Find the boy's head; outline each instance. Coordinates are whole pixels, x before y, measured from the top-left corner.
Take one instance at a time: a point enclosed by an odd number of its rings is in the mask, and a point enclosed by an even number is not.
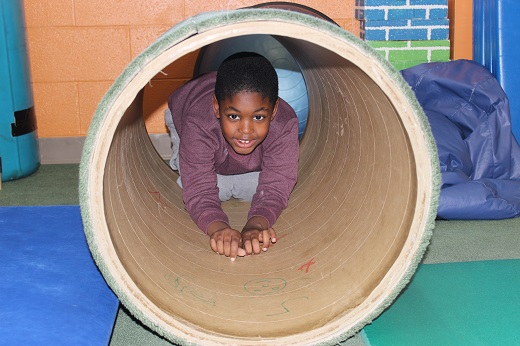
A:
[[[226,140],[237,153],[246,155],[252,152],[267,136],[271,120],[275,117],[278,107],[278,78],[275,70],[269,61],[264,57],[255,53],[244,52],[235,54],[227,58],[218,69],[213,100],[213,106],[216,117],[220,120],[223,135]]]
[[[261,55],[249,52],[240,52],[232,55],[224,60],[218,69],[215,87],[215,95],[218,102],[221,102],[227,98],[232,98],[235,94],[243,92],[257,92],[264,98],[268,98],[270,102],[274,104],[278,98],[278,78],[275,69],[267,59]]]

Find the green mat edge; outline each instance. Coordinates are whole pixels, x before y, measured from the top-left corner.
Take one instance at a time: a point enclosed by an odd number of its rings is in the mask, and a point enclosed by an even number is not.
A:
[[[449,262],[429,263],[422,263],[417,272],[419,274],[417,277],[421,276],[420,270],[426,270],[426,274],[421,275],[428,277],[432,275],[430,271],[434,270],[436,280],[438,279],[440,273],[445,273],[448,271],[456,273],[464,269],[464,273],[467,273],[468,267],[472,272],[473,276],[485,276],[481,270],[484,265],[486,270],[494,269],[493,274],[497,272],[497,265],[501,268],[498,272],[504,271],[504,266],[508,269],[507,272],[509,276],[509,279],[515,278],[518,282],[518,276],[511,276],[511,272],[508,270],[512,267],[520,271],[520,257],[516,258],[483,259],[478,260]],[[510,345],[514,344],[515,346],[520,340],[520,334],[517,335],[513,344],[510,339],[508,343],[504,343],[504,339],[500,344],[496,339],[500,339],[500,335],[491,334],[494,340],[490,341],[475,343],[475,339],[478,338],[479,332],[464,333],[468,336],[467,340],[454,340],[453,336],[450,337],[450,342],[445,344],[448,345],[490,345],[502,345],[506,344]],[[376,330],[376,334],[375,338],[373,332],[366,332],[373,328],[382,328],[380,327],[376,327],[372,324],[366,326],[359,333],[363,341],[366,346],[375,346],[371,340],[369,334],[372,334],[372,339],[378,345],[385,345],[385,341],[381,344],[381,336],[388,335]],[[395,312],[391,312],[395,305],[389,307],[389,311],[385,311],[372,322],[377,324],[377,319],[384,318],[386,313],[390,312],[395,315]],[[395,337],[389,337],[384,340],[388,341],[388,345],[395,345]],[[421,293],[420,288],[424,288],[424,281],[416,287]],[[443,340],[436,340],[433,345],[442,344]],[[383,330],[388,329],[388,325],[383,325]],[[431,337],[431,332],[436,328],[431,328],[429,337]],[[435,286],[427,285],[428,289]],[[466,316],[472,316],[469,314],[463,314]],[[410,334],[403,330],[403,333]],[[415,342],[412,344],[421,344]],[[401,294],[405,293],[404,289]],[[429,345],[432,344],[430,339]],[[411,298],[403,298],[408,300]],[[411,283],[413,286],[413,279]],[[493,283],[496,284],[497,280]],[[431,294],[427,295],[431,297]],[[447,309],[442,311],[448,311]],[[411,343],[407,343],[408,346]],[[479,290],[478,286],[476,289]],[[394,321],[395,317],[393,317]]]

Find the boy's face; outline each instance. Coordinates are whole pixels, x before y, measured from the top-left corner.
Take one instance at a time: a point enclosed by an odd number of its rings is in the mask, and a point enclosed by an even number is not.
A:
[[[224,100],[219,104],[214,94],[213,97],[213,106],[216,117],[220,120],[223,135],[226,140],[232,147],[236,153],[246,155],[251,153],[267,136],[269,129],[270,123],[274,118],[276,114],[278,106],[278,99],[274,105],[267,98],[263,98],[258,92],[242,92]]]

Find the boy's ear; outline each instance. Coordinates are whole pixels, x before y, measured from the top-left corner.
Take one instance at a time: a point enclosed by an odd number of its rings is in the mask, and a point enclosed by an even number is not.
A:
[[[219,106],[218,100],[216,98],[215,94],[212,94],[212,100],[213,110],[216,117],[216,118],[220,119]]]
[[[273,120],[277,113],[278,109],[279,102],[279,98],[278,97],[275,103],[274,102],[273,110],[271,118],[271,120]]]

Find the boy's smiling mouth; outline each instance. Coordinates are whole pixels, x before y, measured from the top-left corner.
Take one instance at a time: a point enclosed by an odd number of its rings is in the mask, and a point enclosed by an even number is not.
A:
[[[235,142],[238,147],[243,148],[249,148],[254,145],[255,141],[256,140],[250,139],[235,139]]]

